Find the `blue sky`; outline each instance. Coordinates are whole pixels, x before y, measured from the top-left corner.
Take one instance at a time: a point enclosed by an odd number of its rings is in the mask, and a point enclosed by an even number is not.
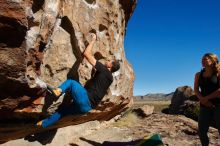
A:
[[[175,90],[177,87],[187,85],[193,87],[194,77],[195,73],[201,70],[201,57],[208,52],[216,53],[220,58],[220,0],[138,0],[137,6],[133,15],[130,19],[127,28],[125,39],[125,47],[126,57],[133,67],[135,73],[134,90],[134,95],[144,95],[150,93],[169,93]]]

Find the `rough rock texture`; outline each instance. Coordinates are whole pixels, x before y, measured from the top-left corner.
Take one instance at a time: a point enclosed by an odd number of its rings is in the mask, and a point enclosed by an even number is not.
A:
[[[97,40],[93,50],[96,58],[101,61],[104,57],[108,59],[117,59],[121,60],[121,69],[114,74],[114,81],[106,97],[104,102],[100,105],[101,111],[81,117],[76,120],[66,121],[66,125],[77,124],[95,119],[94,117],[99,117],[99,120],[109,119],[123,111],[132,103],[132,96],[134,75],[131,65],[127,62],[124,51],[124,38],[126,29],[126,25],[136,5],[136,0],[44,0],[0,0],[0,114],[5,116],[0,117],[1,124],[9,120],[15,122],[14,118],[23,121],[38,120],[42,114],[29,113],[19,114],[14,110],[31,105],[32,101],[41,97],[40,102],[49,104],[54,102],[47,102],[47,96],[50,96],[44,91],[39,89],[35,82],[37,77],[56,88],[61,83],[68,78],[78,80],[84,85],[91,77],[92,66],[82,57],[82,53],[85,49],[91,39],[90,33],[97,33]],[[0,136],[0,141],[9,140],[12,133],[22,129],[22,126],[9,130],[8,137]],[[26,135],[27,130],[16,135],[17,137]],[[43,111],[48,112],[52,112],[44,108]],[[110,114],[109,110],[115,110]],[[0,132],[5,131],[1,127]],[[58,103],[54,104],[57,108]]]
[[[97,108],[86,114],[82,115],[73,115],[67,116],[58,121],[57,123],[45,129],[36,127],[35,123],[22,123],[27,119],[18,120],[20,121],[15,121],[7,120],[7,125],[6,123],[2,124],[0,124],[0,142],[4,143],[4,142],[19,138],[24,137],[31,134],[36,133],[44,132],[50,130],[59,128],[67,126],[74,125],[96,120],[101,121],[107,121],[111,119],[112,117],[116,117],[115,118],[119,116],[118,114],[124,111],[129,102],[129,100],[122,97],[116,97],[114,102],[110,102],[110,101],[103,103]],[[20,113],[20,115],[15,114],[10,116],[14,116],[18,118],[22,117],[25,117],[30,118],[30,115],[24,113]],[[38,116],[40,115],[36,114],[33,114],[31,115],[32,117],[31,118],[34,119]],[[113,103],[117,101],[119,104],[115,105],[117,104]],[[17,122],[16,124],[14,123]]]
[[[155,133],[159,133],[162,138],[164,145],[173,146],[201,146],[200,141],[198,135],[198,127],[196,122],[190,119],[183,116],[169,115],[155,113],[145,118],[139,118],[133,114],[129,114],[119,120],[115,123],[103,125],[96,126],[97,122],[83,124],[84,126],[74,128],[70,127],[72,126],[59,129],[55,135],[53,132],[44,134],[48,136],[37,135],[24,139],[20,139],[8,142],[2,145],[5,146],[9,146],[13,145],[20,146],[39,146],[43,144],[47,144],[49,146],[70,146],[68,145],[75,146],[77,145],[82,146],[87,146],[112,145],[112,146],[117,145],[123,146],[130,145],[126,142],[141,140],[144,138]],[[217,130],[211,127],[209,130],[210,146],[219,146],[220,144]],[[83,133],[78,131],[84,131]]]
[[[172,96],[170,108],[169,110],[170,114],[179,114],[183,113],[185,102],[187,100],[195,96],[194,92],[192,88],[188,86],[181,86],[183,87],[178,87],[174,93],[173,98]]]
[[[144,106],[133,110],[133,112],[135,112],[138,116],[145,117],[149,116],[150,115],[154,112],[154,106],[148,105],[144,105]]]

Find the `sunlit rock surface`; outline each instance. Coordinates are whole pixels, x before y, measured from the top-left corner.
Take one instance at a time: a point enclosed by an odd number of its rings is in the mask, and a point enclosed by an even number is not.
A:
[[[92,120],[108,120],[126,110],[132,103],[134,74],[131,66],[126,59],[124,48],[124,38],[128,21],[136,5],[136,0],[42,0],[0,0],[0,115],[0,120],[1,124],[0,133],[0,141],[9,141],[7,140],[18,138],[39,130],[35,128],[29,129],[32,124],[38,120],[54,111],[62,101],[62,99],[56,100],[46,91],[38,88],[35,82],[37,77],[55,88],[67,79],[74,79],[80,81],[83,85],[91,78],[92,66],[83,58],[82,54],[91,39],[90,33],[97,33],[97,40],[94,47],[93,52],[96,58],[102,62],[103,58],[110,59],[119,59],[121,62],[121,67],[119,71],[114,74],[114,81],[110,88],[108,94],[98,108],[101,109],[78,117],[68,117],[53,127],[52,128],[81,123]],[[18,113],[16,110],[28,107],[27,113]],[[32,102],[43,105],[38,107],[36,114],[36,106],[34,107]],[[6,127],[6,121],[9,126],[17,123],[22,124]],[[25,122],[30,124],[21,125]]]

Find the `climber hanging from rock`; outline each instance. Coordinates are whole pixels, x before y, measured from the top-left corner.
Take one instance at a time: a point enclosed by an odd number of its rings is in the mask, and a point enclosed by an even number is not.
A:
[[[96,35],[92,33],[92,40],[89,44],[85,50],[83,54],[84,56],[90,64],[94,67],[96,71],[94,75],[91,79],[90,82],[83,87],[80,83],[74,80],[69,79],[63,82],[57,89],[53,90],[57,97],[66,92],[69,91],[71,96],[73,100],[73,104],[70,106],[59,109],[49,117],[43,120],[38,122],[37,125],[38,126],[45,128],[53,124],[63,117],[68,115],[75,114],[83,114],[88,112],[92,109],[96,107],[100,102],[107,92],[108,89],[113,81],[113,78],[112,73],[117,71],[120,67],[120,65],[119,61],[115,60],[111,61],[106,61],[104,65],[97,60],[96,60],[92,52],[92,49],[94,44],[96,40]]]

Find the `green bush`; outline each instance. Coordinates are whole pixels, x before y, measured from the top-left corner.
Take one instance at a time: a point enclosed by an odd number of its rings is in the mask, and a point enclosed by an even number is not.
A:
[[[190,104],[185,107],[184,114],[185,116],[194,120],[198,121],[199,109],[199,103],[197,102],[193,102],[195,103]]]

